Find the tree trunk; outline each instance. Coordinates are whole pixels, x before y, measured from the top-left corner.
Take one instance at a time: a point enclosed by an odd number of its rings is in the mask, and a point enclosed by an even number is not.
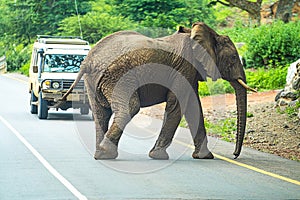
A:
[[[251,19],[253,19],[258,23],[256,24],[260,24],[260,21],[261,17],[260,12],[261,8],[262,0],[257,0],[256,2],[245,0],[228,0],[220,1],[222,0],[217,0],[212,2],[220,3],[223,5],[233,7],[237,7],[244,11],[248,12],[249,15]]]
[[[288,23],[290,20],[292,16],[292,11],[293,5],[294,5],[296,1],[294,0],[279,0],[279,1],[276,14],[275,17],[277,19],[279,19],[286,23]]]

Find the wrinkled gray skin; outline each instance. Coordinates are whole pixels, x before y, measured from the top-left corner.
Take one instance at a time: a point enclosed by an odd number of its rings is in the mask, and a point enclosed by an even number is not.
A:
[[[237,158],[240,154],[245,131],[247,103],[246,88],[239,83],[238,79],[246,82],[245,74],[234,45],[228,37],[219,35],[203,23],[195,23],[191,29],[180,27],[179,31],[172,35],[166,37],[153,39],[132,31],[123,31],[115,33],[99,41],[84,60],[77,78],[68,92],[63,96],[64,100],[84,74],[87,91],[96,126],[96,146],[95,159],[115,159],[118,155],[117,149],[119,140],[126,125],[135,114],[143,107],[154,105],[162,102],[166,102],[164,121],[160,134],[149,156],[154,159],[168,159],[167,148],[171,143],[175,132],[183,115],[184,115],[190,128],[196,150],[192,154],[193,158],[206,159],[212,159],[214,155],[207,149],[207,139],[202,110],[200,100],[198,96],[198,81],[206,80],[207,76],[213,79],[222,78],[230,82],[236,92],[238,116],[236,149],[234,154]],[[113,112],[115,114],[112,125],[108,129],[108,124]]]

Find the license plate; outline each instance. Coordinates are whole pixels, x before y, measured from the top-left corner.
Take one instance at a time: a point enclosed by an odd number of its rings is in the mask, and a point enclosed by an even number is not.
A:
[[[80,101],[80,95],[78,94],[71,94],[67,97],[67,101]]]

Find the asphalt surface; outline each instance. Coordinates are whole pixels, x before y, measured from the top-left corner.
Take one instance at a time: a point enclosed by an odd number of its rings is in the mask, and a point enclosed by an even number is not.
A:
[[[191,158],[192,151],[190,134],[187,129],[178,129],[176,137],[168,150],[171,159],[167,161],[159,161],[148,158],[147,154],[154,144],[161,125],[161,121],[141,115],[136,116],[126,129],[121,139],[119,149],[119,157],[115,160],[97,161],[93,159],[95,136],[94,124],[90,115],[81,116],[77,110],[61,111],[50,110],[49,120],[40,120],[29,112],[29,96],[26,82],[18,80],[12,75],[0,76],[0,200],[25,199],[300,199],[300,163],[280,158],[273,155],[258,152],[252,149],[244,148],[241,155],[237,160],[233,160],[234,145],[214,138],[209,138],[209,147],[216,156],[215,160],[195,160]]]

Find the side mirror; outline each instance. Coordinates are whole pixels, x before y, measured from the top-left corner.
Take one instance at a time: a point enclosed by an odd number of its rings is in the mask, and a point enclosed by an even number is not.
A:
[[[44,54],[44,50],[42,48],[38,50],[37,53],[43,55]]]
[[[38,66],[33,66],[33,73],[38,73]]]

